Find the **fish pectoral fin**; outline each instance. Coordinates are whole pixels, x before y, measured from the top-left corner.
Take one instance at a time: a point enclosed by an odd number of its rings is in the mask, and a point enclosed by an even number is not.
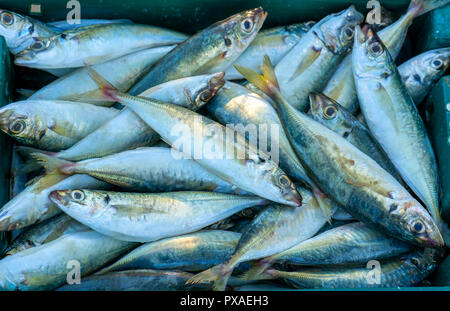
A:
[[[197,68],[195,75],[196,75],[199,73],[210,72],[214,72],[218,70],[214,69],[220,64],[223,63],[223,60],[226,56],[226,52],[223,52],[210,59],[206,62]]]
[[[314,62],[320,55],[322,48],[318,48],[312,47],[312,48],[308,50],[308,52],[302,59],[293,75],[290,77],[289,82],[294,80],[303,72],[313,64]]]
[[[378,83],[376,89],[375,87],[376,96],[381,104],[378,105],[378,108],[383,111],[384,114],[387,115],[391,116],[391,120],[395,122],[394,123],[395,131],[398,132],[400,128],[399,123],[396,117],[397,113],[396,112],[393,108],[395,104],[392,99],[389,93],[388,92],[381,83]]]

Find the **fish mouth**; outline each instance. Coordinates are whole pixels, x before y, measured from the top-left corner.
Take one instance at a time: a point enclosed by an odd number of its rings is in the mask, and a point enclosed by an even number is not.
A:
[[[434,248],[441,248],[445,246],[445,243],[443,238],[440,232],[436,227],[431,234],[428,235],[424,237],[418,238],[420,239],[422,243],[424,243],[428,246]]]
[[[11,118],[12,114],[13,116],[13,111],[10,109],[1,109],[0,112],[0,129],[6,133],[8,132],[8,128]]]
[[[267,18],[268,12],[264,11],[265,10],[261,7],[259,7],[252,10],[250,10],[249,15],[254,19],[258,29],[261,28],[266,18]]]
[[[214,75],[211,79],[208,84],[208,86],[213,95],[213,96],[223,87],[225,83],[225,78],[224,80],[225,74],[225,72],[221,72],[214,74]]]
[[[56,191],[52,191],[49,195],[49,199],[59,207],[60,206],[67,206],[68,200],[66,199],[67,195],[67,191],[55,190]]]
[[[289,194],[284,196],[284,199],[289,203],[286,203],[287,205],[297,207],[302,205],[303,198],[302,197],[298,192],[296,189],[294,190],[292,190]]]
[[[348,7],[345,11],[346,16],[345,17],[348,22],[352,24],[359,24],[363,22],[364,20],[364,15],[357,11],[354,5],[352,3],[352,5]]]
[[[312,93],[309,95],[310,103],[310,109],[313,115],[317,114],[324,106],[325,104],[329,99],[327,96],[322,93]]]
[[[0,214],[0,231],[11,231],[17,229],[19,224],[12,221],[12,217],[8,211],[4,211],[4,212]]]

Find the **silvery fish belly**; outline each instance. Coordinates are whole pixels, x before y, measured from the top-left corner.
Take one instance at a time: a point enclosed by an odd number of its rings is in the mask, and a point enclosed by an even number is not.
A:
[[[3,206],[0,210],[0,231],[10,231],[32,225],[52,217],[62,212],[48,198],[50,192],[57,189],[81,188],[108,189],[112,186],[89,176],[80,174],[68,177],[62,176],[57,176],[50,174],[40,178]]]
[[[137,82],[141,75],[148,71],[153,64],[175,47],[175,45],[169,46],[151,48],[140,51],[103,63],[91,67],[103,76],[107,77],[110,82],[121,91],[126,91]],[[99,105],[104,99],[100,97],[101,93],[94,81],[93,82],[85,68],[80,68],[66,75],[47,85],[34,93],[28,98],[29,100],[38,99],[55,99],[86,102]]]
[[[256,197],[214,193],[210,192],[171,192],[151,194],[110,192],[104,191],[93,191],[85,190],[61,190],[53,191],[49,196],[50,200],[56,204],[61,209],[75,219],[97,231],[120,240],[142,242],[149,242],[196,231],[251,206],[265,204],[266,200]]]
[[[389,53],[381,41],[372,29],[368,28],[364,32],[359,28],[353,51],[353,67],[359,102],[367,124],[374,136],[384,149],[406,183],[426,205],[436,222],[440,227],[439,203],[438,192],[439,188],[437,166],[435,156],[423,122],[415,105],[405,86]]]
[[[444,48],[427,51],[405,62],[398,67],[399,74],[400,74],[407,90],[409,94],[412,98],[416,105],[420,104],[433,86],[446,71],[450,63],[450,48]]]
[[[68,148],[111,119],[119,112],[118,110],[84,103],[54,100],[31,100],[12,103],[0,109],[0,129],[7,134],[13,137],[23,144],[33,146],[47,150],[57,151]]]
[[[157,27],[147,25],[129,24],[103,24],[99,25],[92,25],[66,31],[51,37],[34,39],[34,43],[25,50],[16,55],[15,60],[15,64],[33,68],[45,69],[82,67],[88,65],[93,65],[101,63],[135,52],[145,49],[154,47],[172,45],[184,41],[187,36],[177,32]],[[120,44],[118,44],[118,39],[120,37]]]
[[[321,91],[350,46],[353,38],[354,26],[363,21],[363,15],[355,10],[356,9],[352,6],[347,9],[339,13],[329,15],[315,24],[287,54],[283,58],[275,67],[275,71],[283,96],[297,109],[301,111],[306,110],[309,104],[308,97],[311,92],[316,92]]]
[[[249,45],[253,40],[261,27],[267,15],[261,7],[255,9],[241,12],[216,23],[192,36],[180,44],[152,68],[153,69],[130,90],[130,95],[136,95],[153,86],[172,80],[190,76],[217,72],[226,70],[241,54]]]
[[[35,38],[52,36],[57,34],[58,32],[45,24],[26,16],[21,15],[7,10],[0,10],[0,35],[4,37],[11,53],[15,55],[29,47],[34,42]]]
[[[131,149],[144,146],[149,146],[157,142],[160,136],[130,109],[125,108],[116,116],[70,148],[55,154],[57,157],[69,160],[76,161],[92,158],[101,157]],[[139,95],[143,97],[148,97],[182,106],[193,110],[197,110],[210,101],[216,93],[224,84],[223,73],[215,73],[213,74],[190,77],[170,81],[149,89]]]
[[[74,268],[70,265],[68,269],[68,263],[76,261],[80,264],[81,272],[81,276],[88,275],[133,248],[137,243],[126,242],[117,240],[103,235],[93,231],[79,232],[65,235],[53,241],[40,246],[17,253],[0,260],[0,290],[20,290],[24,291],[31,290],[53,290],[63,285],[67,280],[68,274]]]
[[[315,23],[311,21],[305,23],[295,24],[287,26],[282,26],[260,31],[250,45],[234,63],[233,65],[242,65],[259,72],[261,68],[262,59],[264,55],[268,55],[275,65],[295,46],[302,37]],[[229,67],[226,71],[226,80],[232,80],[243,79],[243,76],[233,67]]]

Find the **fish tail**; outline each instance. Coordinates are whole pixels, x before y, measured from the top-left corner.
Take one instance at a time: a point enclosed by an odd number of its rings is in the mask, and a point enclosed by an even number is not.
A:
[[[275,74],[274,69],[269,57],[265,54],[262,67],[262,75],[250,69],[237,65],[234,66],[238,72],[240,72],[248,81],[252,83],[262,91],[270,97],[275,100],[279,96],[280,92],[280,88]]]
[[[57,153],[45,151],[38,149],[30,147],[22,146],[16,146],[14,147],[15,151],[19,153],[21,157],[27,159],[23,166],[19,168],[18,173],[21,174],[26,174],[37,170],[42,167],[41,166],[31,159],[31,154],[36,153],[41,153],[46,154],[51,156],[55,156],[58,154]]]
[[[315,201],[317,205],[322,211],[327,219],[327,223],[331,223],[332,217],[332,216],[336,210],[337,206],[331,202],[331,201],[326,194],[324,194],[321,190],[317,188],[313,188],[312,190]]]
[[[121,92],[109,82],[105,79],[96,71],[91,67],[87,66],[85,67],[89,75],[92,79],[98,86],[100,90],[105,98],[105,100],[107,100],[115,102],[119,102],[120,101],[118,97],[118,96]]]
[[[220,264],[202,272],[195,275],[186,282],[186,284],[191,284],[208,283],[213,282],[213,289],[217,291],[224,291],[228,282],[229,277],[230,277],[234,267],[230,267],[230,265],[227,261],[227,263]]]
[[[252,263],[250,263],[251,267],[248,271],[239,276],[239,280],[246,281],[251,281],[262,280],[267,279],[267,275],[263,273],[271,266],[271,262],[267,260],[260,260]]]
[[[39,152],[35,152],[30,155],[31,156],[31,160],[43,167],[44,167],[47,173],[57,173],[65,175],[71,175],[75,173],[76,163],[61,159],[54,156]]]
[[[408,8],[408,13],[412,14],[415,18],[437,8],[441,7],[449,3],[450,3],[450,0],[411,0],[410,4]]]

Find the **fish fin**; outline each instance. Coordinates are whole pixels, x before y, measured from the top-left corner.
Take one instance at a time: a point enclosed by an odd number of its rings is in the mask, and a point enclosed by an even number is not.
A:
[[[41,166],[34,161],[30,160],[31,158],[31,154],[34,153],[42,153],[53,156],[57,154],[56,153],[45,151],[38,149],[30,147],[24,146],[15,146],[15,151],[17,151],[23,158],[27,159],[27,160],[22,167],[17,171],[21,174],[24,174],[32,172],[37,170],[41,168]]]
[[[408,13],[412,12],[415,18],[422,15],[430,11],[443,6],[449,3],[450,3],[450,0],[411,0],[410,4],[408,8]]]
[[[229,263],[223,263],[195,275],[186,282],[186,284],[191,284],[208,283],[213,282],[213,289],[217,291],[224,291],[229,278],[232,272],[232,267],[230,270]]]
[[[320,208],[327,219],[327,222],[331,224],[332,218],[333,215],[337,208],[337,205],[333,203],[329,197],[327,195],[317,188],[313,188],[312,190],[314,197],[315,202],[316,202],[318,207]]]
[[[238,279],[242,281],[251,281],[262,280],[266,279],[264,272],[271,266],[271,262],[263,259],[252,263],[250,263],[251,267],[249,270],[239,276]]]
[[[66,178],[67,176],[60,174],[57,172],[51,172],[51,173],[44,175],[33,184],[37,184],[36,188],[32,190],[35,193],[39,193],[48,188],[49,188],[54,185]]]
[[[85,68],[92,79],[98,86],[99,88],[102,92],[105,97],[105,99],[115,102],[119,102],[119,98],[116,96],[121,92],[109,82],[103,78],[100,74],[91,67],[90,66],[86,66]]]
[[[264,57],[262,68],[263,75],[260,74],[250,69],[237,65],[234,66],[236,70],[242,74],[248,81],[252,83],[258,88],[272,99],[276,98],[276,95],[280,93],[280,88],[274,71],[273,66],[268,56],[266,54]]]
[[[292,81],[296,79],[302,73],[313,64],[315,60],[319,57],[321,52],[321,48],[317,49],[313,47],[314,48],[309,49],[309,53],[304,57],[302,59],[296,70],[292,76],[290,77],[289,81]]]
[[[59,174],[67,175],[71,175],[75,173],[74,170],[76,163],[65,160],[44,153],[36,152],[31,154],[31,160],[43,167],[44,167],[48,174],[53,172]]]

